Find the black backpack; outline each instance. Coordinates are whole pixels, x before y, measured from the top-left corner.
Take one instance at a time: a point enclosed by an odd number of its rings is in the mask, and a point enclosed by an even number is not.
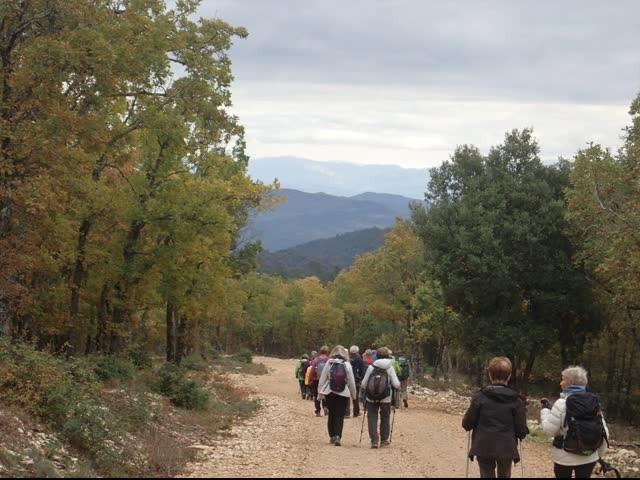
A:
[[[368,400],[379,402],[389,396],[391,392],[387,370],[385,369],[374,366],[367,383],[366,390],[366,396]]]
[[[606,439],[606,433],[601,412],[598,398],[595,394],[588,392],[571,394],[566,400],[566,404],[565,425],[568,429],[565,437],[559,436],[554,439],[554,446],[561,448],[570,453],[579,455],[588,456],[592,455],[603,443]]]

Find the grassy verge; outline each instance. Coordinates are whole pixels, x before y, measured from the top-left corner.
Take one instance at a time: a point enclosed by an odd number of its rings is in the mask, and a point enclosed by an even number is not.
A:
[[[192,371],[168,365],[155,369],[138,369],[127,359],[99,356],[76,359],[62,359],[35,350],[28,345],[12,344],[0,337],[0,477],[65,477],[88,476],[126,477],[130,476],[167,477],[179,474],[184,465],[195,456],[193,445],[205,444],[238,419],[252,415],[259,406],[257,402],[247,399],[247,395],[225,382],[224,377],[209,370]]]

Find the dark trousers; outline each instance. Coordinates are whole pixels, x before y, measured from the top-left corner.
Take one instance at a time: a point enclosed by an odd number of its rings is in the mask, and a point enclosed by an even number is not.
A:
[[[334,436],[342,437],[344,418],[349,404],[350,398],[341,396],[337,394],[331,393],[325,397],[326,403],[329,413],[327,423],[328,432],[330,437],[336,437]]]
[[[304,381],[305,380],[299,380],[300,392],[302,400],[303,399],[305,399],[306,395],[306,387]]]
[[[480,470],[480,478],[511,478],[511,468],[513,461],[512,459],[500,459],[480,457],[477,458]],[[497,470],[497,477],[496,474],[496,468]]]
[[[590,478],[593,470],[595,466],[596,462],[575,466],[568,466],[560,465],[554,462],[554,471],[556,478],[572,478],[572,475],[575,471],[575,478]]]
[[[326,400],[321,400],[323,401],[318,400],[318,391],[319,383],[318,381],[314,381],[310,386],[312,395],[314,400],[315,408],[315,412],[316,414],[320,413],[321,409],[321,407],[326,407]]]
[[[391,403],[371,403],[367,402],[366,405],[368,420],[368,429],[371,443],[377,445],[379,440],[385,442],[389,440],[390,432],[390,427]],[[380,416],[380,433],[378,436],[378,411]]]
[[[360,415],[360,388],[361,384],[360,383],[356,383],[356,395],[357,395],[355,400],[353,400],[353,416],[356,417]],[[351,413],[351,410],[348,405],[347,410],[346,415],[344,416],[349,417]]]

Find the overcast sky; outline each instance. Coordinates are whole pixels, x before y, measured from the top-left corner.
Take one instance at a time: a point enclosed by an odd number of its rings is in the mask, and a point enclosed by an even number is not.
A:
[[[640,90],[640,1],[537,1],[533,2],[386,0],[203,0],[199,14],[204,17],[218,17],[249,30],[248,39],[237,39],[231,51],[235,81],[233,88],[234,109],[246,127],[249,153],[253,157],[291,155],[317,160],[388,164],[422,168],[440,165],[459,144],[472,143],[484,150],[502,141],[505,132],[513,128],[534,127],[545,160],[571,155],[590,140],[613,147],[619,145],[622,128],[629,123],[628,106]]]

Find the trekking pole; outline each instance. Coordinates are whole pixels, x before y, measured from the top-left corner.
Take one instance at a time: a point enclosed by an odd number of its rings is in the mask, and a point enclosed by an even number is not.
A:
[[[466,469],[465,478],[469,479],[469,454],[471,442],[471,431],[468,431],[468,437],[466,453]]]
[[[362,424],[361,428],[360,441],[359,443],[361,444],[363,435],[363,431],[366,417],[367,413],[366,403],[366,399],[363,403],[363,408],[364,410]]]
[[[520,440],[520,453],[521,473],[521,478],[525,478],[524,466],[523,447],[523,442],[524,441]]]
[[[393,410],[393,417],[391,426],[391,430],[390,434],[389,443],[393,442],[392,441],[393,431],[395,420],[396,409],[394,405]]]

